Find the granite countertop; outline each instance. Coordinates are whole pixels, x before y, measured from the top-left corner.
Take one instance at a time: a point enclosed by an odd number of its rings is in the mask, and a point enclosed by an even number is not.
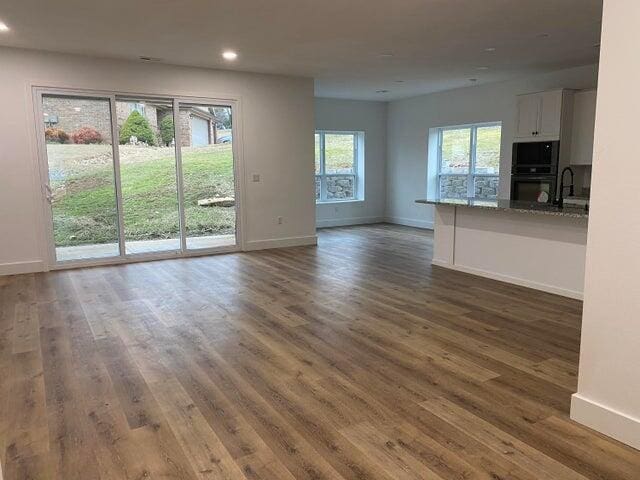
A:
[[[492,210],[543,215],[563,216],[575,218],[588,218],[588,211],[582,207],[570,206],[566,206],[559,208],[558,206],[544,203],[533,203],[512,201],[507,199],[488,200],[480,199],[418,199],[416,203],[439,205],[456,206]]]

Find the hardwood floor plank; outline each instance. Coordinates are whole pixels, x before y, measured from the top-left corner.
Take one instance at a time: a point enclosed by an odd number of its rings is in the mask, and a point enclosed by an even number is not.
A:
[[[13,381],[11,388],[11,396],[7,410],[3,410],[3,415],[7,415],[11,422],[10,428],[6,438],[7,457],[15,461],[18,456],[27,457],[35,456],[48,453],[49,447],[49,431],[47,421],[46,399],[42,360],[39,349],[35,351],[23,352],[13,355],[13,369],[10,374]]]
[[[83,414],[83,393],[80,385],[74,374],[75,369],[68,332],[59,326],[51,328],[41,328],[40,336],[43,347],[42,351],[48,416],[50,455],[49,464],[55,478],[79,480],[90,478],[101,478],[97,465],[93,443],[93,437]]]
[[[5,480],[140,480],[144,479],[321,480],[639,480],[640,452],[569,420],[570,395],[576,390],[582,302],[430,266],[433,251],[432,232],[384,224],[319,230],[319,246],[302,247],[0,277],[0,463]]]
[[[198,478],[205,479],[240,480],[245,478],[238,464],[233,459],[195,404],[176,379],[149,384],[151,390],[184,452],[188,460],[193,467]]]
[[[20,303],[15,306],[15,321],[13,329],[13,346],[12,350],[14,354],[37,351],[40,349],[39,328],[38,309],[36,303]]]
[[[568,480],[584,480],[585,477],[548,457],[531,447],[465,410],[442,398],[424,401],[421,406],[482,442],[497,453],[535,474],[538,478],[550,480],[560,478]]]
[[[364,423],[342,429],[341,433],[369,457],[373,460],[379,469],[388,473],[392,478],[400,480],[444,480],[436,472],[410,454],[387,436],[376,426]]]

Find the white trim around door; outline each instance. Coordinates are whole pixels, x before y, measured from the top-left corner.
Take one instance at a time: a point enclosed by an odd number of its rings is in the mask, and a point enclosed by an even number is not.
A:
[[[245,196],[241,100],[237,98],[229,98],[176,96],[107,91],[94,91],[82,89],[58,88],[32,85],[31,90],[34,109],[35,135],[41,196],[42,212],[44,223],[42,244],[46,247],[46,265],[48,270],[112,264],[227,253],[245,249],[245,216],[243,207]],[[109,101],[116,201],[119,255],[109,257],[62,261],[56,259],[52,209],[50,201],[52,192],[49,186],[50,181],[43,116],[43,99],[46,95],[104,100]],[[119,131],[117,123],[116,102],[119,98],[131,98],[133,97],[150,101],[159,100],[171,102],[173,108],[176,169],[176,185],[178,200],[180,231],[180,249],[161,252],[127,254],[125,248],[119,149]],[[184,104],[223,107],[231,108],[231,127],[235,201],[235,244],[201,249],[187,249],[184,205],[184,191],[182,165],[182,153],[178,117],[180,106]]]

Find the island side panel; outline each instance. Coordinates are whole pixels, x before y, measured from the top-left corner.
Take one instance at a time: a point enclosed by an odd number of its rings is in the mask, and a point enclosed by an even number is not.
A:
[[[454,245],[454,269],[574,298],[583,298],[587,232],[587,219],[561,216],[492,211],[468,208],[458,208],[455,220]]]
[[[453,266],[455,257],[454,252],[455,233],[456,211],[456,206],[440,205],[436,205],[434,219],[434,250],[432,264],[442,266]]]

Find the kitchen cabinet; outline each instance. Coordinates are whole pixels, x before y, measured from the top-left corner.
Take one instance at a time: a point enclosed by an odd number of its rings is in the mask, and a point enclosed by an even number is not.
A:
[[[588,90],[577,92],[574,96],[574,106],[571,145],[570,165],[592,165],[594,141],[594,132],[596,109],[596,98],[597,94],[596,90]]]
[[[518,97],[517,105],[518,109],[517,138],[526,138],[535,136],[535,133],[538,129],[538,122],[541,103],[541,98],[537,95],[523,95]]]
[[[553,90],[555,91],[542,92],[518,96],[517,107],[518,105],[518,116],[515,141],[519,142],[534,141],[548,141],[559,140],[561,136],[561,130],[563,118],[563,108],[568,93],[563,90]]]

